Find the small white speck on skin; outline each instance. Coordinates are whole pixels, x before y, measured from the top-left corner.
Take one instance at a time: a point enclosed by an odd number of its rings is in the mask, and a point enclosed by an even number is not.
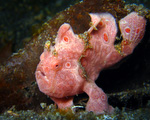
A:
[[[106,62],[108,61],[104,60],[104,64],[108,63]]]
[[[45,80],[48,82],[49,82],[48,78],[46,77],[48,76],[44,76]]]
[[[104,21],[108,22],[110,20],[107,19]]]
[[[129,22],[125,21],[121,21],[120,24],[127,24]]]

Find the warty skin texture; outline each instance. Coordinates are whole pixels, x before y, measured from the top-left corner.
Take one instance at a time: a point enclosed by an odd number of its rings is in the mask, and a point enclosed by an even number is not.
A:
[[[120,45],[120,49],[116,50],[114,43],[118,29],[117,31],[117,26],[114,18],[111,14],[107,13],[90,13],[91,19],[91,28],[82,35],[76,35],[69,24],[65,23],[59,28],[57,36],[55,40],[55,45],[51,46],[49,42],[46,42],[44,51],[40,57],[40,62],[37,67],[36,73],[36,78],[40,91],[51,97],[50,98],[58,105],[58,107],[62,109],[67,108],[73,106],[73,96],[85,92],[89,97],[86,107],[86,111],[92,111],[96,114],[113,113],[114,110],[113,107],[108,104],[107,97],[103,90],[96,85],[95,82],[101,70],[113,65],[119,61],[126,56],[132,53],[133,50],[140,41],[144,34],[146,21],[143,17],[139,16],[134,11],[119,21],[119,25],[123,39]],[[89,38],[85,37],[89,36]]]

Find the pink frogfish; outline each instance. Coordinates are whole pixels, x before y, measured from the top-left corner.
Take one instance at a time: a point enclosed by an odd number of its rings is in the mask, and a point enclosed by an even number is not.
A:
[[[95,84],[95,80],[98,78],[100,71],[113,65],[119,61],[123,58],[132,53],[134,49],[138,44],[144,36],[146,21],[144,17],[140,16],[134,11],[123,18],[119,22],[119,27],[121,34],[122,40],[118,48],[118,50],[114,43],[116,39],[116,35],[118,31],[117,25],[115,19],[111,14],[107,13],[90,13],[91,21],[89,30],[84,32],[83,34],[74,34],[73,30],[69,24],[67,23],[62,24],[59,29],[55,40],[55,44],[56,45],[52,46],[50,41],[46,41],[45,45],[44,50],[40,57],[40,61],[38,65],[35,73],[38,86],[41,92],[47,95],[57,104],[58,108],[63,109],[70,108],[74,105],[73,102],[73,96],[85,92],[89,97],[86,107],[86,111],[92,111],[96,114],[102,114],[106,113],[110,114],[114,112],[114,108],[108,104],[108,100],[107,96],[102,89]]]

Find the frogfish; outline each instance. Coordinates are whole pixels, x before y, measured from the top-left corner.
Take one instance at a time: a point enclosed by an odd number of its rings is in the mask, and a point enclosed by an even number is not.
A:
[[[90,28],[82,34],[75,34],[70,24],[66,23],[62,24],[59,29],[56,36],[55,41],[55,45],[52,46],[51,41],[46,41],[43,52],[40,57],[40,61],[37,67],[35,74],[37,83],[40,91],[47,95],[57,104],[58,108],[63,109],[70,108],[74,105],[73,102],[73,97],[84,92],[90,97],[86,105],[86,111],[91,111],[98,115],[107,113],[110,114],[114,112],[114,108],[108,104],[108,100],[107,96],[102,89],[97,86],[95,82],[99,75],[100,71],[109,67],[120,61],[122,59],[133,52],[134,49],[142,39],[144,35],[145,31],[146,19],[135,12],[132,12],[126,16],[119,21],[119,27],[121,34],[122,40],[117,46],[114,43],[117,37],[118,27],[115,18],[109,13],[89,13],[90,17],[91,17]]]

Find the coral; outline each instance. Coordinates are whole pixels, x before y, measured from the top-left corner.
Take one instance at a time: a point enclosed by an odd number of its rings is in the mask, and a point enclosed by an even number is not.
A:
[[[91,20],[90,27],[88,31],[86,31],[82,34],[77,35],[73,31],[70,25],[66,23],[62,24],[58,31],[55,41],[55,45],[53,47],[49,41],[46,42],[44,51],[40,57],[40,62],[37,67],[36,73],[36,78],[40,91],[51,97],[53,101],[57,104],[59,108],[64,109],[73,106],[73,96],[79,94],[83,92],[87,93],[89,97],[86,107],[86,111],[92,111],[96,114],[113,113],[114,110],[113,107],[108,104],[106,95],[101,88],[98,87],[95,83],[100,71],[113,65],[129,54],[131,54],[134,49],[143,37],[145,29],[146,21],[142,16],[138,16],[137,12],[133,12],[128,15],[119,21],[119,25],[121,33],[123,39],[121,43],[116,47],[114,43],[116,39],[117,27],[115,19],[111,14],[107,13],[90,13]]]

